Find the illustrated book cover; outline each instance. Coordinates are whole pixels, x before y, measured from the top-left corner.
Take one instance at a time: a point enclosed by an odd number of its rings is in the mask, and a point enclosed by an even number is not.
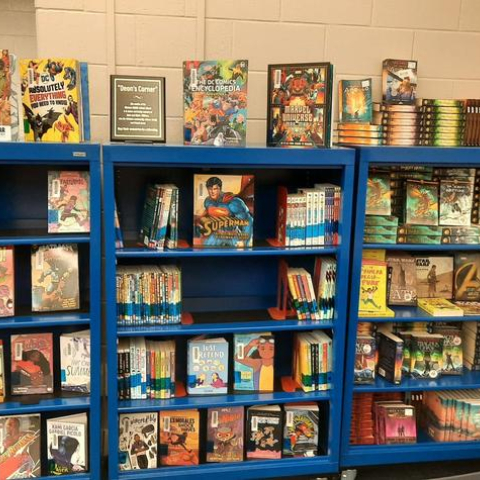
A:
[[[91,364],[90,349],[90,331],[86,330],[81,332],[65,333],[60,336],[61,374],[61,389],[64,391],[69,391],[86,393],[90,393]]]
[[[378,353],[378,363],[377,367],[378,375],[395,384],[400,384],[402,379],[403,349],[404,343],[402,339],[392,333],[385,330],[380,330],[377,335]]]
[[[252,407],[247,408],[246,433],[246,455],[247,459],[280,459],[282,455],[282,446],[283,432],[282,419],[283,415],[280,406],[276,405],[262,405],[264,406]]]
[[[362,260],[361,280],[359,306],[359,315],[370,314],[370,313],[388,316],[387,299],[387,266],[386,262],[370,260]]]
[[[14,304],[15,306],[15,290],[14,273],[15,269],[14,264],[14,246],[9,246],[7,247],[0,247],[0,317],[4,317],[13,316],[15,311]]]
[[[453,299],[453,278],[454,268],[453,257],[449,256],[429,256],[427,257],[416,257],[417,294],[417,298],[438,298]]]
[[[410,374],[415,378],[421,378],[434,379],[441,375],[443,368],[443,357],[444,337],[439,334],[417,333],[413,333],[411,337],[411,359]]]
[[[440,184],[440,200],[439,223],[441,225],[469,226],[471,223],[471,215],[473,199],[473,185],[470,181],[448,180],[441,179]]]
[[[415,407],[398,403],[388,404],[387,402],[378,406],[377,421],[380,425],[379,429],[381,439],[380,444],[397,444],[416,443],[417,436],[416,429]]]
[[[362,80],[340,80],[338,97],[339,101],[339,121],[351,123],[370,123],[372,120],[372,79],[364,79]]]
[[[312,404],[284,405],[285,419],[283,445],[283,455],[289,457],[315,457],[318,453],[319,427],[319,409],[318,404]]]
[[[416,100],[417,80],[417,61],[411,60],[403,60],[387,59],[383,61],[382,83],[383,101],[388,104],[407,104],[414,105]]]
[[[416,272],[416,259],[405,252],[404,254],[387,255],[387,266],[389,275],[390,283],[388,294],[388,305],[403,305],[412,306],[416,305],[417,295],[417,289],[416,285],[417,281]]]
[[[4,49],[0,51],[1,54],[0,59],[0,141],[12,141],[12,131],[11,123],[12,125],[11,102],[12,82],[11,61],[11,57],[8,50]]]
[[[3,340],[0,340],[0,403],[4,403],[6,394],[5,365],[5,360],[4,347]]]
[[[406,180],[405,203],[405,223],[409,225],[438,225],[438,182],[433,182]]]
[[[455,258],[454,262],[455,266],[454,291],[455,300],[460,301],[476,302],[480,301],[480,253],[460,252],[455,254]]]
[[[376,361],[376,342],[374,337],[370,335],[357,335],[355,354],[354,377],[354,384],[369,384],[374,383],[375,379]]]
[[[372,215],[391,216],[391,201],[390,176],[387,174],[374,173],[369,175],[367,183],[366,209],[365,211],[366,215]]]

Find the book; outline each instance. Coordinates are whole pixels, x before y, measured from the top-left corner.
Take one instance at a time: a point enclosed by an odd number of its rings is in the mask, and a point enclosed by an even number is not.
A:
[[[48,171],[48,233],[82,233],[90,231],[90,173],[87,171]]]
[[[61,389],[64,391],[71,391],[76,392],[89,393],[91,380],[90,376],[91,368],[91,359],[90,354],[91,350],[90,343],[90,330],[78,331],[80,332],[65,333],[60,335],[60,352],[61,374]]]
[[[267,146],[276,147],[329,147],[331,143],[332,88],[333,66],[329,63],[313,63],[268,65],[268,95]]]
[[[263,405],[256,407],[250,407],[247,409],[246,430],[246,459],[280,459],[282,454],[282,440],[283,436],[282,413],[280,405]]]
[[[5,401],[6,393],[5,373],[5,369],[4,352],[3,340],[0,340],[0,403],[3,403]]]
[[[438,225],[438,182],[431,182],[411,180],[405,181],[405,223],[409,225]]]
[[[56,245],[47,245],[33,246],[31,255],[32,299],[32,312],[47,312],[52,311],[75,310],[80,308],[79,275],[78,248],[76,244],[60,244]]]
[[[407,405],[397,402],[377,402],[376,407],[376,421],[380,424],[378,428],[380,436],[379,444],[399,444],[416,443],[417,436],[416,429],[415,407]]]
[[[475,302],[480,301],[480,253],[460,252],[455,254],[454,261],[455,266],[454,285],[454,297],[456,301]]]
[[[11,391],[12,395],[40,394],[53,393],[53,335],[50,333],[37,333],[29,334],[11,335]]]
[[[447,317],[451,316],[455,317],[459,316],[463,316],[463,310],[448,300],[444,298],[418,298],[417,303],[419,308],[425,311],[431,315],[435,317]]]
[[[0,247],[0,317],[4,317],[13,316],[15,311],[15,287],[14,274],[15,270],[14,257],[14,249],[13,245],[8,247]]]
[[[262,333],[240,334],[234,334],[234,389],[239,391],[268,392],[274,390],[274,379],[275,337],[269,332]]]
[[[51,58],[47,59],[20,59],[20,72],[23,96],[23,113],[26,141],[76,143],[83,141],[82,108],[82,100],[80,82],[80,65],[75,59]]]
[[[374,383],[375,379],[376,361],[377,355],[376,342],[374,337],[370,335],[357,335],[355,349],[354,380],[354,384],[370,384]]]
[[[206,459],[207,462],[222,462],[220,463],[243,461],[244,422],[244,406],[239,407],[221,408],[208,408]]]
[[[387,267],[390,280],[390,286],[388,290],[388,305],[416,305],[417,295],[417,290],[416,285],[417,281],[416,272],[416,262],[415,258],[405,252],[404,254],[391,254],[387,255]]]
[[[227,247],[240,248],[253,246],[254,196],[254,176],[250,175],[194,174],[194,228],[193,243],[195,247]]]
[[[119,415],[119,471],[129,470],[150,469],[157,467],[158,442],[158,414],[155,412],[148,412],[144,413],[128,413]]]
[[[171,410],[160,412],[160,438],[159,453],[161,465],[174,466],[178,466],[199,465],[199,441],[200,419],[198,410]]]
[[[367,192],[365,212],[366,215],[387,216],[387,217],[391,215],[391,202],[390,179],[389,174],[380,174],[369,174],[367,185]]]
[[[319,427],[319,408],[317,404],[313,403],[307,404],[286,404],[284,407],[285,417],[285,421],[283,439],[283,455],[289,457],[315,457],[318,453]]]
[[[443,350],[443,364],[442,375],[461,375],[463,372],[463,356],[462,333],[461,328],[439,325],[434,325],[431,333],[442,335],[444,339]]]
[[[372,120],[372,81],[370,78],[361,80],[339,80],[339,122],[361,122],[370,123]]]
[[[471,214],[473,198],[473,184],[468,181],[460,181],[456,179],[452,180],[443,178],[440,182],[440,200],[439,225],[450,225],[469,226],[471,221]]]
[[[464,313],[464,316],[480,316],[480,302],[458,301],[454,301],[453,303],[462,309]]]
[[[0,141],[24,141],[25,139],[23,119],[22,94],[19,67],[19,62],[17,56],[11,53],[9,54],[10,62],[11,90],[10,93],[10,129],[6,126],[4,126],[6,136],[0,135]]]
[[[48,461],[48,474],[55,476],[86,472],[88,471],[88,420],[86,412],[78,414],[54,418],[49,418],[46,423],[47,429]]]
[[[453,257],[449,256],[430,256],[428,257],[416,257],[417,293],[417,298],[438,298],[453,299]]]
[[[0,478],[5,479],[26,478],[25,475],[31,478],[36,478],[41,476],[41,470],[42,466],[40,454],[41,430],[40,414],[0,416],[0,438],[1,442],[0,451]]]
[[[387,291],[387,266],[386,262],[371,260],[362,260],[359,308],[359,315],[383,315],[388,316],[387,301],[386,297]]]
[[[12,76],[10,67],[11,63],[10,55],[8,50],[2,50],[0,60],[0,137],[1,141],[10,141],[12,138],[11,125],[12,121],[10,95],[11,97],[11,92]]]
[[[226,394],[228,390],[229,372],[229,366],[228,362],[229,358],[229,343],[223,338],[207,338],[203,335],[194,338],[188,341],[187,391],[189,395]]]
[[[426,378],[433,379],[441,375],[443,368],[443,350],[444,340],[443,336],[438,334],[418,333],[412,333],[411,344],[411,360],[410,373],[413,378],[420,379]]]
[[[392,333],[385,330],[380,330],[377,334],[378,363],[377,368],[378,375],[395,384],[400,384],[402,377],[403,353],[403,340]]]
[[[383,61],[382,84],[382,89],[383,101],[387,104],[399,104],[414,105],[416,100],[417,78],[417,61],[411,60],[403,60],[387,59]]]
[[[246,146],[247,109],[248,60],[213,60],[211,61],[183,61],[184,132],[184,144],[189,145],[234,146]]]

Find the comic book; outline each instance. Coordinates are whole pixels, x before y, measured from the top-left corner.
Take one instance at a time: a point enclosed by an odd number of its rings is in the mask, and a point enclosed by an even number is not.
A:
[[[206,459],[207,462],[230,462],[243,461],[244,418],[244,406],[224,408],[214,408],[208,409]]]
[[[119,471],[129,470],[148,469],[157,468],[158,428],[158,415],[155,411],[145,413],[128,413],[119,415]]]
[[[438,182],[433,182],[407,180],[405,194],[406,194],[405,205],[405,223],[409,225],[438,225]]]
[[[69,310],[75,310],[80,308],[79,289],[78,248],[76,244],[61,244],[59,245],[51,245],[33,246],[31,258],[32,274],[32,311],[37,312]]]
[[[339,99],[339,122],[350,122],[354,123],[361,122],[370,123],[372,120],[372,81],[370,78],[362,80],[340,80],[338,97]]]
[[[86,393],[90,393],[90,330],[86,330],[78,332],[65,333],[60,336],[61,372],[61,389],[65,391],[70,391]]]
[[[475,253],[460,252],[455,254],[455,261],[454,297],[456,301],[480,302],[480,253]]]
[[[267,146],[280,147],[329,147],[331,143],[331,118],[333,66],[329,63],[309,63],[305,64],[268,65],[268,108],[267,131]]]
[[[473,185],[470,181],[447,180],[442,179],[440,182],[440,202],[439,225],[452,225],[469,226],[471,222],[471,214],[473,198]]]
[[[10,56],[8,50],[5,49],[0,51],[1,52],[0,63],[0,141],[8,141],[12,140],[11,127],[12,120],[11,115],[11,104],[10,102],[12,86],[12,78],[10,66]]]
[[[438,298],[453,299],[453,272],[454,270],[453,257],[449,256],[429,256],[427,257],[416,257],[417,294],[417,298]]]
[[[199,439],[200,419],[198,410],[171,410],[160,412],[160,438],[159,453],[161,465],[178,466],[199,465]]]
[[[414,257],[406,253],[401,254],[389,254],[387,257],[387,265],[390,281],[390,286],[388,290],[388,305],[416,305],[417,293],[416,282],[417,284],[416,273],[416,262]]]
[[[11,335],[11,395],[42,394],[53,393],[53,337],[52,333],[37,333],[33,334]]]
[[[0,247],[0,317],[14,316],[15,294],[14,269],[14,249],[13,245],[8,247]]]
[[[256,407],[250,407],[247,409],[246,432],[246,455],[247,459],[280,459],[282,454],[282,441],[283,435],[281,406],[276,405],[265,405]]]
[[[81,119],[82,98],[80,84],[80,67],[78,62],[73,59],[49,58],[51,59],[20,59],[20,72],[22,88],[23,115],[26,141],[47,142],[77,143],[83,141],[83,129]]]
[[[66,475],[88,471],[88,420],[86,412],[72,415],[47,419],[48,470],[48,474],[53,476]]]
[[[76,233],[90,232],[90,175],[88,171],[48,171],[48,233],[63,233],[65,232]]]
[[[387,59],[383,61],[382,83],[383,101],[388,104],[409,104],[414,105],[416,100],[417,78],[417,61],[409,60],[401,60]]]
[[[254,176],[250,175],[194,174],[194,233],[193,244],[197,247],[231,247],[236,248],[251,247],[253,243],[254,199]]]
[[[183,61],[184,120],[184,144],[189,145],[232,146],[246,146],[248,64],[248,60],[219,60],[217,61]]]
[[[305,404],[291,405],[287,404],[284,406],[285,414],[285,419],[283,445],[283,455],[290,457],[312,457],[318,455],[319,421],[319,409],[318,404]]]
[[[391,216],[391,201],[390,178],[389,174],[371,173],[368,178],[367,185],[366,208],[365,215],[372,215]]]
[[[32,414],[28,415],[0,416],[0,480],[27,478],[36,478],[41,476],[40,443],[41,429],[40,414]]]

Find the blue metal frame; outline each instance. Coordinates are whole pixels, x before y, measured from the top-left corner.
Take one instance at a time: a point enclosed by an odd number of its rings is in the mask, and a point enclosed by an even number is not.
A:
[[[346,356],[341,452],[340,463],[341,468],[361,466],[414,462],[476,458],[480,457],[480,446],[474,442],[459,442],[437,443],[420,436],[418,444],[402,445],[349,446],[353,393],[435,390],[463,388],[480,388],[480,375],[476,372],[471,372],[462,377],[441,378],[437,381],[424,382],[404,379],[401,385],[394,385],[377,378],[375,385],[355,386],[353,373],[357,327],[357,322],[416,321],[448,321],[467,320],[476,321],[478,317],[467,317],[453,318],[427,316],[415,307],[398,307],[394,309],[399,316],[395,318],[358,318],[358,312],[362,250],[372,248],[405,251],[416,251],[445,252],[457,250],[480,251],[480,245],[402,245],[364,244],[363,239],[368,171],[370,164],[396,165],[394,164],[435,165],[446,167],[480,167],[480,148],[378,147],[358,147],[357,152],[357,186],[355,224],[352,249],[350,294]]]
[[[332,324],[315,324],[292,321],[267,322],[251,323],[245,322],[204,325],[175,325],[146,328],[117,328],[116,313],[115,270],[118,258],[156,258],[160,259],[175,258],[218,257],[264,257],[279,255],[289,256],[327,254],[336,254],[338,263],[337,288],[339,292],[346,292],[348,287],[350,237],[355,159],[354,151],[349,149],[313,150],[301,150],[254,148],[213,148],[195,147],[112,145],[104,147],[104,188],[106,279],[108,396],[109,460],[109,479],[116,480],[121,478],[144,479],[196,476],[206,478],[219,474],[225,474],[237,479],[262,478],[313,473],[320,474],[338,472],[339,463],[345,334],[347,318],[347,301],[338,301],[337,317]],[[258,247],[246,251],[194,249],[157,252],[136,248],[128,248],[116,251],[114,226],[115,170],[124,166],[143,168],[242,168],[249,167],[260,169],[340,169],[343,193],[342,218],[340,233],[343,242],[339,247],[280,249]],[[279,392],[271,394],[231,395],[198,398],[190,396],[160,401],[118,401],[117,372],[117,339],[122,336],[149,335],[188,335],[200,333],[216,333],[258,331],[267,328],[272,331],[329,328],[334,331],[334,368],[333,387],[332,391],[309,394]],[[284,459],[276,461],[256,461],[228,464],[206,464],[195,467],[172,467],[130,472],[118,472],[118,413],[125,412],[158,411],[164,409],[189,408],[205,408],[224,405],[249,405],[308,400],[329,402],[328,455],[309,459]]]
[[[38,404],[23,404],[12,401],[0,404],[0,415],[26,414],[46,412],[66,415],[70,412],[89,411],[89,473],[65,476],[66,479],[87,480],[101,480],[101,419],[100,415],[101,395],[101,262],[101,189],[100,146],[93,144],[51,144],[29,143],[1,143],[0,148],[0,165],[11,166],[21,165],[27,167],[43,166],[50,165],[55,168],[61,168],[65,166],[88,166],[90,174],[91,234],[48,235],[4,237],[0,239],[0,246],[9,245],[27,245],[57,243],[70,243],[89,244],[90,250],[89,266],[90,270],[90,310],[86,313],[74,313],[68,312],[18,316],[0,319],[0,331],[21,328],[50,328],[76,326],[91,329],[91,392],[89,397],[60,398],[40,400]],[[29,276],[30,272],[15,271],[16,276]],[[45,209],[48,203],[45,197]]]

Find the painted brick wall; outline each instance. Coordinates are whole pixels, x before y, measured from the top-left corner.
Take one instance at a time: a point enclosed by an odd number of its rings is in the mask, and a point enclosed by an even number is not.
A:
[[[129,74],[161,75],[167,78],[167,99],[168,143],[182,143],[182,98],[181,67],[183,59],[247,58],[250,63],[248,143],[265,144],[266,68],[268,63],[312,61],[331,61],[336,65],[337,79],[373,77],[375,99],[379,99],[381,63],[384,58],[410,58],[419,60],[419,95],[440,98],[480,98],[480,0],[326,0],[35,0],[37,15],[37,43],[39,56],[73,56],[90,63],[93,138],[108,140],[109,84],[108,75],[112,73]],[[12,31],[30,31],[27,23]],[[28,4],[27,0],[10,0],[10,4]]]

